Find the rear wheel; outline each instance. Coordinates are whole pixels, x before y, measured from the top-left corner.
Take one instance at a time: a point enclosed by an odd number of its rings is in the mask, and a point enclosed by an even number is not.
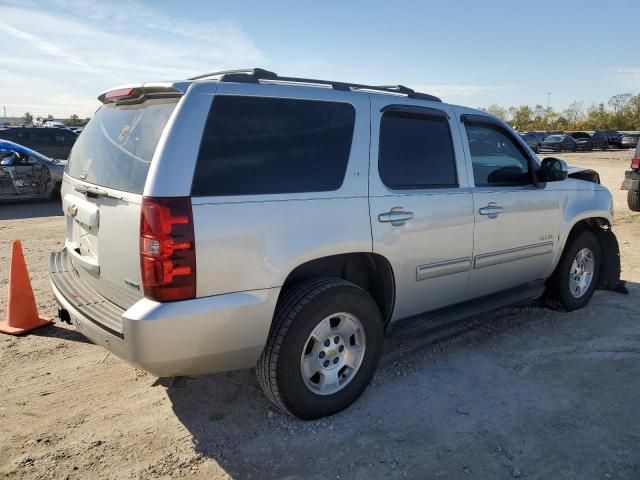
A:
[[[602,264],[602,248],[595,234],[589,231],[583,231],[574,237],[566,248],[556,269],[548,281],[545,296],[546,303],[550,307],[569,311],[584,307],[590,300],[595,290]]]
[[[629,209],[633,211],[640,212],[640,191],[637,191],[629,190],[627,194],[627,201]]]
[[[321,278],[303,282],[285,292],[279,302],[268,341],[256,368],[258,380],[265,393],[275,406],[292,415],[304,419],[313,419],[337,413],[347,407],[357,399],[366,388],[375,371],[382,350],[383,322],[378,307],[369,294],[358,286],[338,278]]]

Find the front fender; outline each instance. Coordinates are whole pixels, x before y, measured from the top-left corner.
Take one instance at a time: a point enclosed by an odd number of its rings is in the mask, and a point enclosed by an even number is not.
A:
[[[602,248],[603,256],[602,268],[598,282],[597,288],[600,289],[617,291],[621,293],[628,293],[620,279],[621,270],[621,266],[619,246],[617,239],[611,227],[610,213],[601,211],[595,211],[591,212],[587,212],[575,218],[565,235],[562,243],[562,247],[557,250],[554,266],[554,270],[561,257],[565,247],[571,236],[584,229],[594,232],[598,239]]]
[[[604,256],[603,265],[598,287],[606,289],[616,289],[620,283],[620,256],[618,243],[611,227],[613,220],[612,210],[613,200],[611,194],[607,189],[593,183],[591,188],[585,188],[584,182],[577,180],[567,180],[576,183],[574,187],[582,187],[577,189],[559,190],[562,222],[560,226],[557,248],[552,267],[556,268],[570,238],[582,228],[589,229],[595,233],[601,245]]]
[[[611,213],[606,210],[591,210],[587,211],[581,212],[571,217],[563,216],[563,222],[561,226],[558,241],[558,247],[555,254],[553,262],[553,268],[555,269],[561,258],[569,238],[571,234],[581,222],[589,221],[590,222],[600,218],[600,222],[611,225],[612,221]]]

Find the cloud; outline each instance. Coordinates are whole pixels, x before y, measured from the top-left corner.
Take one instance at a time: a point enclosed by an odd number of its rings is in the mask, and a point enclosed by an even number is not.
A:
[[[640,87],[640,67],[631,67],[628,66],[624,67],[619,67],[611,69],[613,73],[612,78],[613,82],[621,88],[632,91],[637,91]]]
[[[0,105],[5,104],[8,109],[29,107],[33,110],[52,108],[60,109],[53,114],[71,114],[76,105],[97,105],[95,98],[101,92],[118,84],[171,79],[181,79],[199,73],[240,66],[252,66],[266,63],[265,55],[244,32],[239,25],[222,19],[204,22],[182,20],[133,1],[103,2],[88,0],[51,0],[46,2],[31,0],[0,0],[0,31],[4,44],[0,52],[0,64],[13,75],[10,84],[3,73],[0,77]],[[28,96],[34,100],[33,104],[24,102]],[[63,100],[70,99],[68,106]]]

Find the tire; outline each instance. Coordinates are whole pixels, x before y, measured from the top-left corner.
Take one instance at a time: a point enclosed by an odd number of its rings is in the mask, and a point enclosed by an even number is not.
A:
[[[602,248],[599,241],[593,232],[586,230],[577,234],[566,247],[553,275],[548,280],[544,298],[547,305],[554,309],[562,309],[570,311],[584,307],[592,297],[597,285],[602,264]],[[574,260],[585,248],[591,252],[593,261],[592,274],[587,288],[579,294],[572,294],[570,283],[570,277],[572,273]]]
[[[268,340],[256,367],[257,379],[266,395],[273,404],[284,412],[301,419],[310,420],[334,414],[348,407],[363,393],[374,374],[382,351],[383,333],[383,320],[377,305],[368,293],[354,284],[338,278],[316,278],[301,283],[284,292],[277,306]],[[329,322],[331,330],[342,328],[342,322],[352,322],[354,317],[361,327],[352,335],[346,334],[339,345],[345,344],[343,355],[334,369],[332,364],[325,369],[322,364],[339,358],[338,347],[332,344],[325,348],[326,339],[332,342],[339,337],[332,334],[324,340],[315,341],[310,339],[310,335]],[[356,334],[361,340],[362,351],[358,368],[351,370],[346,364],[342,366],[352,348],[356,349]],[[315,362],[316,354],[324,360],[318,360],[316,376],[303,375],[303,363],[308,355]],[[331,377],[331,370],[342,385],[332,384],[340,390],[319,392],[322,387],[321,379]]]
[[[640,212],[640,191],[637,191],[629,190],[627,194],[627,198],[628,208],[633,211],[638,212]]]

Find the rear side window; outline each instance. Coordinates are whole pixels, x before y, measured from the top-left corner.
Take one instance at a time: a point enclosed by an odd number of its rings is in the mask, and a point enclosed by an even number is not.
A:
[[[381,121],[378,168],[381,179],[386,186],[393,189],[412,189],[458,187],[456,176],[455,159],[451,135],[447,118],[443,116],[420,115],[402,112],[389,112],[384,114]]]
[[[192,186],[192,196],[225,196],[333,191],[339,189],[344,179],[351,147],[355,120],[355,109],[351,104],[334,102],[258,97],[228,96],[215,96],[205,128]]]
[[[178,98],[166,98],[164,99],[151,99],[135,105],[123,105],[105,104],[95,114],[75,143],[70,156],[67,172],[70,176],[98,185],[139,194],[143,192],[149,167],[162,133],[178,102]]]

